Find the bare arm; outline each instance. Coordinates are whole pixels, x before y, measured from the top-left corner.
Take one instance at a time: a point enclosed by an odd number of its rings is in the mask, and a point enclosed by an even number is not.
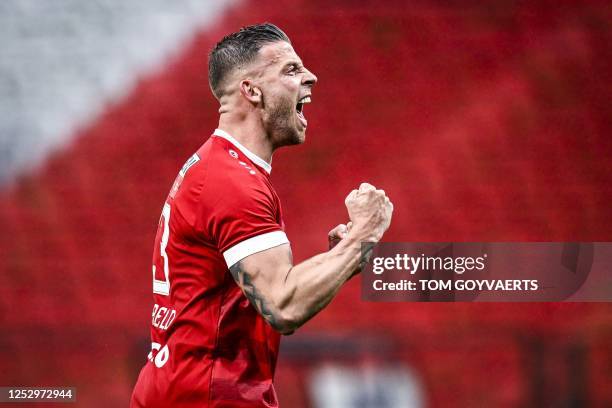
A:
[[[287,243],[246,257],[230,268],[232,275],[251,303],[258,311],[275,329],[284,334],[289,334],[310,319],[330,302],[344,283],[358,270],[361,259],[361,241],[377,242],[389,225],[393,206],[384,193],[367,184],[362,184],[359,190],[353,190],[345,200],[353,226],[331,250],[317,255],[297,265],[293,265],[291,250]]]

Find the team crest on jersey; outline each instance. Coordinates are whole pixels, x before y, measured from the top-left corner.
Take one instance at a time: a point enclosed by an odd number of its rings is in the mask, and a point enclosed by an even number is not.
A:
[[[174,182],[169,195],[173,200],[181,184],[187,171],[195,164],[201,159],[196,153],[187,160],[179,172],[179,173]]]

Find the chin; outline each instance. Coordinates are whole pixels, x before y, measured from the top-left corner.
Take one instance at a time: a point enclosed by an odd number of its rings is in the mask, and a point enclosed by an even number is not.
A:
[[[305,142],[306,136],[306,131],[305,129],[301,131],[298,131],[296,134],[295,144],[301,144]]]
[[[301,130],[293,129],[288,129],[282,133],[282,137],[278,139],[280,139],[280,143],[276,144],[279,146],[286,146],[299,145],[305,142],[306,135],[305,134],[305,129]]]
[[[305,129],[301,131],[296,131],[296,134],[295,132],[294,137],[291,144],[296,145],[302,144],[305,142],[306,136],[306,131]]]

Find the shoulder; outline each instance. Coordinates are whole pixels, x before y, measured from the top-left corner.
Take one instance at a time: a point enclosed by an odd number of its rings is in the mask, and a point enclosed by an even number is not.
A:
[[[261,173],[242,154],[227,141],[213,136],[208,154],[208,161],[206,182],[202,194],[202,198],[209,202],[223,197],[223,201],[235,203],[259,199],[263,197],[271,197],[271,192]]]

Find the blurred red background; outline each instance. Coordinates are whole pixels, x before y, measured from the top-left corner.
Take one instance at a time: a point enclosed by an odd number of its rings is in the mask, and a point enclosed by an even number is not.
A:
[[[610,136],[611,8],[607,1],[474,2],[401,1],[249,1],[233,7],[161,71],[142,80],[132,92],[83,129],[72,144],[51,156],[39,170],[21,176],[0,193],[0,270],[5,281],[0,287],[0,385],[68,385],[78,387],[79,407],[125,406],[150,346],[148,336],[151,301],[150,261],[154,234],[163,201],[180,166],[208,137],[217,124],[217,107],[207,85],[206,52],[224,35],[250,23],[270,21],[285,29],[305,63],[320,79],[306,112],[309,124],[306,145],[276,152],[272,177],[283,204],[288,234],[297,262],[326,249],[326,231],[346,219],[343,197],[363,180],[384,189],[395,203],[394,219],[386,241],[612,241],[612,140]],[[333,303],[293,336],[283,339],[276,382],[282,407],[300,407],[314,404],[309,384],[313,371],[325,364],[354,367],[401,363],[415,372],[428,407],[612,406],[612,309],[608,303],[519,304],[363,303],[357,277],[342,290]]]

